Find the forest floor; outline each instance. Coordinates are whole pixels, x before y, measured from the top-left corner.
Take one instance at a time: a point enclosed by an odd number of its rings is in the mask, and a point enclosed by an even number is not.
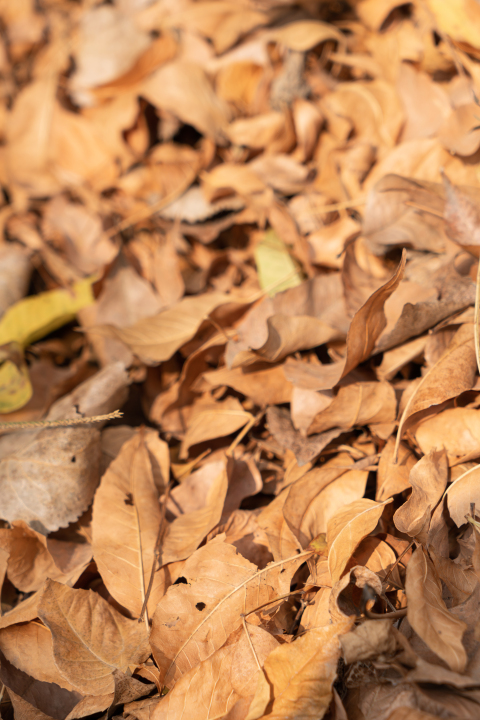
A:
[[[0,4],[0,679],[2,720],[71,720],[78,718],[145,720],[478,720],[480,713],[480,357],[475,311],[480,235],[480,6],[476,0],[299,0],[3,0]]]

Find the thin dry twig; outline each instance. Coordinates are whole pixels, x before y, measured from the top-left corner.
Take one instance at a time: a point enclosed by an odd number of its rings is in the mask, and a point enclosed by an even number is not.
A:
[[[28,429],[40,427],[41,428],[54,427],[73,426],[106,421],[123,417],[123,412],[116,410],[110,413],[102,415],[85,417],[74,418],[51,421],[47,420],[29,421],[19,421],[0,423],[0,431],[7,430]]]

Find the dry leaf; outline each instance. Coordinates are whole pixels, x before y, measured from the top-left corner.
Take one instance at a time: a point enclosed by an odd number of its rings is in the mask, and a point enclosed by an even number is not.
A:
[[[422,457],[410,471],[409,481],[412,487],[412,492],[408,499],[395,513],[394,520],[397,529],[413,537],[418,536],[422,531],[427,531],[431,516],[445,490],[448,478],[448,465],[445,450],[433,451]]]
[[[56,530],[77,519],[90,503],[99,480],[100,448],[100,433],[97,425],[20,431],[0,439],[0,482],[3,497],[2,517],[9,520],[22,519],[38,531]],[[127,384],[127,376],[122,364],[118,363],[106,367],[92,378],[79,385],[73,392],[54,403],[46,420],[63,419],[102,414],[116,410],[123,402]]]
[[[367,498],[351,502],[329,519],[327,527],[328,553],[329,570],[334,583],[340,579],[347,564],[355,549],[362,539],[374,530],[383,512],[385,505],[389,503],[391,499],[379,504]]]
[[[264,570],[257,572],[256,567],[238,555],[234,547],[223,542],[220,536],[194,553],[186,562],[182,572],[186,582],[171,586],[158,605],[153,620],[153,626],[150,638],[154,657],[160,669],[163,683],[170,687],[192,667],[208,657],[223,645],[229,634],[241,626],[241,615],[274,597],[276,592],[282,595],[283,589],[294,571],[303,560],[302,554],[267,566]],[[284,566],[286,571],[281,575]]]
[[[422,547],[418,547],[415,551],[407,567],[406,586],[405,586],[408,603],[408,619],[412,627],[433,652],[437,654],[454,671],[460,673],[464,671],[467,660],[466,652],[462,643],[462,637],[467,625],[452,615],[447,609],[442,599],[441,583],[432,562],[428,557]]]
[[[271,690],[271,700],[267,707],[265,716],[281,720],[294,716],[305,720],[324,717],[332,697],[332,687],[336,677],[337,665],[340,654],[339,636],[348,631],[353,623],[349,618],[324,628],[312,629],[293,643],[284,645],[273,651],[265,661],[265,675]],[[256,719],[249,714],[250,720]]]
[[[448,399],[456,397],[463,392],[471,389],[473,384],[476,370],[476,364],[473,331],[473,325],[467,324],[461,326],[451,343],[449,347],[438,361],[429,371],[422,380],[409,400],[402,414],[397,435],[397,447],[403,433],[415,419],[414,415],[434,405],[438,405]],[[458,372],[453,371],[459,368]]]
[[[139,616],[144,602],[150,576],[156,563],[155,548],[160,524],[161,510],[145,439],[145,431],[140,431],[123,445],[117,457],[111,464],[102,479],[93,503],[92,533],[92,544],[95,561],[111,595],[135,617]],[[166,578],[160,571],[155,573],[147,608],[152,612],[165,591]]]
[[[63,676],[72,686],[85,694],[100,695],[112,692],[115,686],[113,674],[116,669],[126,671],[129,665],[142,663],[149,655],[148,641],[144,625],[134,620],[128,620],[122,616],[98,594],[80,589],[74,590],[50,580],[45,585],[38,611],[40,617],[52,634],[54,659],[55,664]]]

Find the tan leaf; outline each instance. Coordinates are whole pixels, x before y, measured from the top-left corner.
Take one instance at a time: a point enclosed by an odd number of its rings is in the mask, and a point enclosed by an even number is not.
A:
[[[472,459],[480,456],[480,411],[471,408],[455,407],[439,413],[422,422],[415,431],[415,437],[423,453],[426,454],[431,450],[443,445],[450,460],[456,461],[466,456]]]
[[[199,546],[208,533],[220,522],[228,489],[228,478],[225,466],[217,474],[208,492],[204,506],[195,510],[180,515],[169,524],[162,541],[160,559],[161,565],[182,560],[189,557]]]
[[[347,349],[345,361],[321,366],[311,365],[307,366],[311,381],[310,389],[323,390],[331,389],[354,368],[370,356],[380,335],[386,326],[384,307],[386,301],[392,294],[398,286],[403,276],[406,260],[405,252],[396,272],[390,280],[373,293],[352,319],[347,336]],[[286,372],[287,378],[294,382],[293,375]]]
[[[11,529],[0,529],[0,547],[4,548],[9,554],[7,566],[7,576],[14,586],[23,592],[30,593],[40,589],[47,577],[68,585],[72,587],[92,558],[92,549],[90,543],[82,543],[64,542],[53,539],[47,539],[43,534],[35,532],[23,521],[17,521],[12,523]]]
[[[328,39],[336,40],[341,43],[345,42],[340,32],[332,25],[314,20],[304,20],[289,23],[283,26],[279,29],[272,30],[270,34],[270,39],[280,43],[293,50],[304,52],[311,49],[320,43]]]
[[[392,632],[392,625],[390,620],[387,619],[383,620],[366,620],[352,631],[345,634],[340,637],[340,643],[342,648],[344,660],[346,664],[350,664],[354,662],[368,660],[377,658],[380,654],[389,654],[394,652],[396,648],[396,643],[395,638]]]
[[[329,519],[327,527],[327,538],[329,549],[328,561],[330,574],[334,583],[339,580],[353,552],[362,539],[374,530],[383,512],[385,505],[393,501],[389,499],[380,504],[368,499],[363,498],[349,504]]]
[[[240,556],[234,547],[225,543],[220,535],[192,554],[185,564],[182,572],[185,582],[171,586],[158,605],[154,617],[150,639],[154,656],[160,671],[163,683],[171,688],[179,678],[222,646],[230,633],[235,631],[242,624],[241,615],[276,596],[289,591],[291,577],[294,571],[311,553],[307,551],[271,564],[258,572],[255,566]]]
[[[445,493],[449,512],[452,519],[459,528],[466,522],[465,516],[471,512],[471,507],[472,503],[478,508],[480,508],[480,466],[475,466],[458,477],[447,489]]]
[[[140,92],[154,106],[168,111],[174,114],[184,122],[194,126],[202,133],[214,139],[220,144],[224,144],[226,127],[228,116],[228,108],[221,99],[217,97],[203,69],[197,64],[178,60],[166,64],[154,73],[142,84]]]
[[[380,501],[399,493],[411,487],[409,479],[410,472],[416,462],[415,456],[410,448],[401,442],[399,449],[397,463],[393,463],[393,458],[395,446],[395,438],[389,438],[381,453],[377,473],[377,481],[376,500]]]
[[[194,336],[202,321],[206,319],[212,310],[220,305],[231,301],[229,297],[220,293],[211,293],[183,298],[173,307],[163,311],[152,317],[143,319],[128,328],[118,328],[110,326],[95,328],[96,331],[111,337],[116,337],[126,344],[138,357],[148,364],[156,364],[169,359],[177,350]]]
[[[161,514],[158,492],[155,486],[144,431],[139,431],[123,445],[118,456],[110,465],[103,477],[94,499],[92,525],[92,543],[95,561],[104,582],[111,595],[135,617],[140,615],[153,566],[156,561],[154,554]],[[148,608],[152,612],[165,591],[165,578],[163,573],[155,572]]]
[[[432,651],[436,653],[453,671],[463,673],[467,660],[466,652],[462,642],[462,637],[467,625],[452,615],[447,609],[442,598],[442,587],[432,562],[427,556],[423,548],[419,547],[414,553],[407,566],[407,571],[405,588],[408,602],[408,619],[411,626]]]
[[[39,616],[52,633],[55,663],[64,678],[79,691],[89,695],[100,695],[112,692],[115,685],[113,675],[115,669],[126,671],[129,665],[141,663],[149,656],[148,642],[144,625],[122,616],[98,594],[80,589],[74,590],[50,580],[45,585],[38,611]]]
[[[286,720],[293,717],[303,720],[315,720],[324,716],[332,698],[332,687],[336,677],[338,660],[340,656],[339,636],[348,631],[353,623],[353,619],[348,618],[323,628],[312,629],[292,643],[283,645],[274,650],[265,661],[265,674],[271,689],[271,699],[264,717],[273,720]]]
[[[243,368],[239,367],[233,369],[221,368],[214,371],[203,373],[202,378],[208,385],[208,389],[224,385],[233,388],[247,397],[251,398],[257,405],[263,406],[281,404],[290,402],[293,388],[292,384],[288,382],[284,375],[282,365],[272,367],[266,367],[251,366]]]
[[[390,423],[395,421],[396,413],[396,400],[393,387],[388,383],[363,382],[365,383],[353,383],[340,388],[337,395],[329,406],[317,415],[308,429],[308,433],[322,433],[334,427],[339,427],[346,429],[371,423]]]
[[[462,393],[472,388],[477,367],[476,362],[473,332],[473,324],[465,324],[460,327],[449,347],[438,361],[423,378],[404,409],[397,433],[397,447],[404,432],[414,420],[416,414],[434,405],[438,405],[451,398],[455,398]]]
[[[100,454],[100,432],[97,424],[32,430],[21,430],[0,438],[0,485],[2,496],[1,517],[10,521],[21,520],[34,525],[37,531],[54,531],[76,520],[89,506],[99,480]],[[46,419],[53,420],[95,415],[107,413],[119,408],[124,402],[128,380],[122,363],[116,363],[105,368],[81,384],[72,392],[54,403]]]
[[[157,708],[151,720],[165,720],[172,717],[183,717],[188,714],[199,720],[207,720],[227,714],[242,698],[249,702],[255,692],[256,680],[259,670],[244,630],[240,628],[223,647],[184,675]],[[278,645],[278,641],[266,631],[253,625],[246,626],[259,663],[263,665],[265,659]]]
[[[185,460],[188,455],[188,449],[193,445],[206,441],[229,435],[239,430],[251,420],[253,420],[253,416],[244,410],[239,400],[234,397],[227,397],[224,401],[216,402],[207,398],[205,402],[194,405],[187,429],[180,449],[180,458]]]
[[[349,470],[351,459],[346,453],[341,453],[319,468],[314,468],[290,488],[283,512],[288,525],[304,547],[316,536],[327,531],[328,519],[348,503],[363,498],[368,473],[363,471]]]
[[[439,576],[449,589],[452,595],[454,605],[458,605],[466,601],[472,595],[478,583],[478,580],[474,568],[470,567],[463,567],[460,563],[436,554],[433,547],[429,547],[429,553]]]
[[[409,479],[412,486],[412,492],[408,499],[396,512],[394,516],[394,523],[400,531],[413,537],[419,534],[423,529],[428,530],[431,515],[443,494],[448,480],[448,465],[445,450],[433,451],[421,458],[411,470]]]
[[[66,690],[75,691],[74,687],[62,676],[55,664],[52,643],[52,636],[49,629],[39,622],[30,622],[13,625],[0,631],[0,649],[10,663],[23,672],[42,682],[55,683]]]

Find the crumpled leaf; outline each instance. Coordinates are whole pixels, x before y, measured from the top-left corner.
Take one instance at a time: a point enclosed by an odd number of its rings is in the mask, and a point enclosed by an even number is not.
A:
[[[394,522],[399,531],[413,537],[419,535],[422,531],[427,531],[431,515],[437,504],[444,493],[448,477],[448,467],[446,455],[444,450],[436,451],[432,450],[429,454],[422,457],[410,471],[409,481],[412,487],[412,492],[408,499],[396,512],[394,516]]]
[[[327,627],[312,629],[292,643],[283,645],[273,651],[265,661],[265,677],[270,689],[270,701],[265,710],[265,716],[281,720],[285,720],[293,716],[302,720],[312,720],[323,717],[329,706],[332,696],[332,687],[336,677],[338,660],[340,656],[339,636],[351,629],[353,620],[345,619]],[[256,720],[258,716],[249,714],[250,720]],[[262,693],[262,686],[257,686],[257,694]]]
[[[412,627],[422,639],[453,671],[463,673],[467,660],[466,652],[462,642],[462,637],[466,628],[466,624],[452,615],[447,609],[442,598],[442,590],[440,580],[431,561],[423,548],[419,546],[408,563],[405,589],[408,602],[408,619]]]
[[[465,324],[459,329],[448,348],[438,361],[423,378],[404,409],[399,425],[397,436],[397,448],[403,433],[414,420],[416,414],[434,405],[438,405],[445,401],[458,395],[472,388],[476,371],[476,362],[473,329],[473,324]]]
[[[327,526],[327,537],[329,549],[328,557],[329,569],[334,584],[339,580],[350,558],[360,541],[374,529],[383,512],[385,505],[393,500],[389,499],[380,504],[366,498],[364,498],[348,504],[330,519]]]

